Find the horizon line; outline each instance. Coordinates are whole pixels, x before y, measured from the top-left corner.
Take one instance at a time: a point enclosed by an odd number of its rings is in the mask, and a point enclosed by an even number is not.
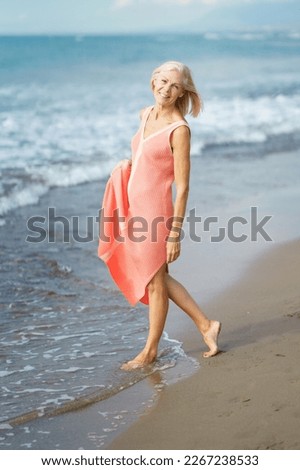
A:
[[[64,36],[64,37],[68,36],[83,37],[88,36],[132,36],[134,35],[145,36],[158,34],[163,35],[191,35],[211,33],[244,33],[246,34],[252,32],[263,33],[272,32],[300,32],[300,27],[284,26],[264,26],[260,27],[237,28],[225,29],[208,29],[196,31],[158,31],[126,31],[118,32],[114,31],[108,32],[36,32],[0,32],[0,37],[15,36],[13,37],[36,36]]]

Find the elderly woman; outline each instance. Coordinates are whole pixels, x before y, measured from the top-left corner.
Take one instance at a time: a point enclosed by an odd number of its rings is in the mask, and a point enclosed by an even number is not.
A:
[[[184,117],[188,112],[196,117],[201,109],[201,99],[195,87],[189,68],[178,62],[166,62],[152,72],[151,83],[155,104],[142,110],[140,114],[141,120],[140,128],[132,140],[132,161],[123,161],[114,169],[105,193],[102,207],[104,211],[122,208],[122,217],[119,216],[119,231],[111,231],[108,246],[100,238],[98,254],[106,263],[113,278],[129,302],[133,305],[140,301],[149,305],[149,333],[144,349],[134,358],[122,366],[126,371],[151,364],[157,357],[158,346],[165,324],[170,299],[186,313],[187,313],[196,325],[209,349],[202,355],[207,358],[216,355],[219,351],[217,342],[221,326],[220,322],[208,319],[184,287],[169,274],[168,264],[173,262],[179,257],[181,248],[181,231],[186,209],[189,187],[190,163],[190,129]],[[172,185],[175,181],[176,193],[174,204],[172,200]]]

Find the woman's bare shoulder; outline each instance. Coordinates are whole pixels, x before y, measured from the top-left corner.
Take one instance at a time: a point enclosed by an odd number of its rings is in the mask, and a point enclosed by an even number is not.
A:
[[[188,124],[185,120],[181,120],[184,122],[180,122],[180,123],[173,132],[173,136],[174,136],[177,138],[186,138],[186,137],[190,138],[191,134],[190,128]]]
[[[145,107],[141,109],[139,113],[139,116],[141,120],[147,108]]]
[[[142,108],[139,113],[140,119],[142,119],[145,113],[150,107],[151,106],[147,106],[147,107]]]

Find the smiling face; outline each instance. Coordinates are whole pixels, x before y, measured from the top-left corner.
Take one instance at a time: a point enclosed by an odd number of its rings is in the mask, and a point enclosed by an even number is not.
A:
[[[176,103],[177,99],[184,95],[184,89],[182,83],[182,78],[180,72],[176,70],[166,70],[161,72],[153,79],[153,93],[157,104],[164,106],[170,106]]]

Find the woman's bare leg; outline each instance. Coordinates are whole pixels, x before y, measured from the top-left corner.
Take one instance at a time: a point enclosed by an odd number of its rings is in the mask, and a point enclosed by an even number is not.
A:
[[[207,358],[215,355],[219,352],[218,345],[218,337],[220,332],[221,326],[220,322],[213,320],[209,320],[182,284],[175,280],[173,277],[166,273],[166,268],[164,264],[153,278],[148,285],[149,301],[149,331],[147,341],[143,350],[132,360],[122,365],[122,369],[129,370],[145,366],[150,364],[156,360],[159,341],[163,332],[168,310],[168,300],[170,299],[187,314],[189,315],[196,325],[209,349],[209,350],[202,355]]]
[[[145,347],[134,359],[122,365],[122,370],[130,370],[148,365],[155,361],[157,355],[158,345],[160,339],[162,335],[167,315],[169,301],[168,296],[168,292],[166,284],[166,265],[164,264],[155,275],[148,285],[149,303],[149,332]]]
[[[204,341],[209,348],[209,350],[202,355],[205,357],[211,357],[215,355],[219,352],[217,341],[221,326],[220,322],[208,319],[198,305],[187,291],[182,284],[181,284],[168,274],[166,274],[166,282],[169,298],[186,313],[187,313],[195,323],[198,329],[203,336]]]

